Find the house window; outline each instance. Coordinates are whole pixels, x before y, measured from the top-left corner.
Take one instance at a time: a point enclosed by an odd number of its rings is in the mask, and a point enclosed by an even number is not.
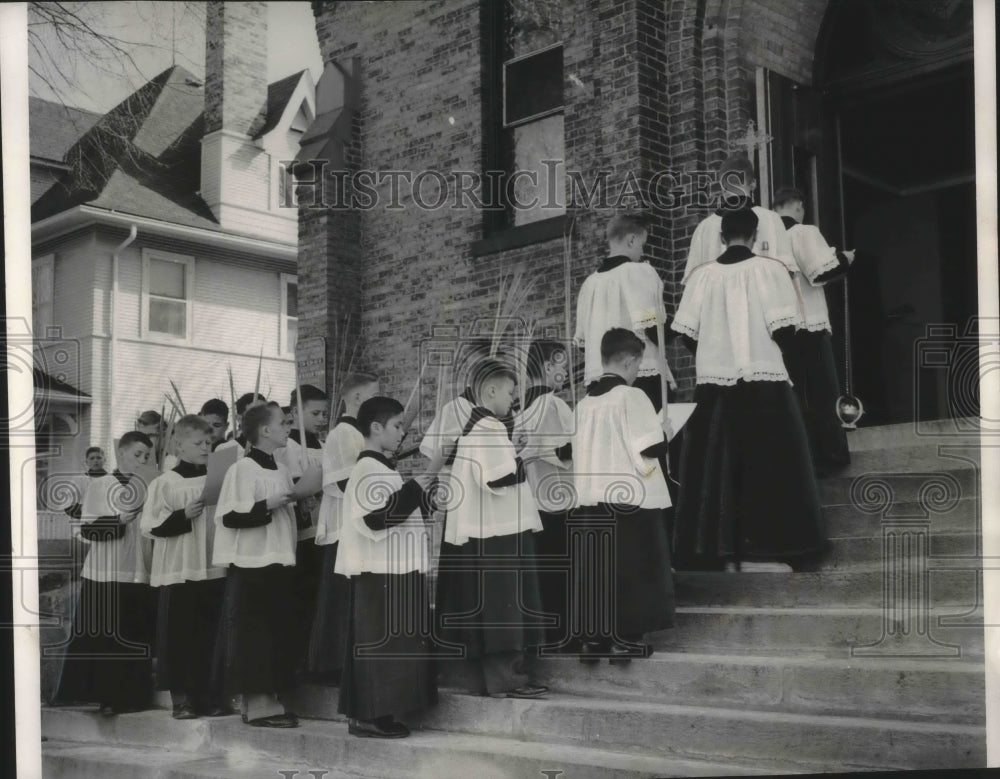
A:
[[[279,187],[278,196],[278,208],[297,208],[297,202],[294,176],[290,169],[280,162],[278,164],[278,183]]]
[[[565,213],[564,202],[564,170],[561,164],[565,155],[563,116],[563,50],[560,44],[544,50],[510,60],[504,64],[504,118],[505,140],[514,177],[506,193],[509,198],[513,225],[526,224]]]
[[[503,172],[503,185],[493,187],[502,202],[492,214],[487,232],[529,224],[565,214],[565,156],[563,78],[563,45],[557,41],[561,25],[558,3],[542,7],[527,0],[509,0],[489,6],[491,28],[488,55],[496,64],[492,83],[487,85],[486,94],[498,96],[487,110],[487,171]]]
[[[282,354],[294,356],[297,339],[297,319],[298,315],[297,302],[297,277],[293,275],[280,274],[281,294],[280,341]]]
[[[47,329],[53,326],[54,270],[54,255],[49,254],[35,259],[32,264],[32,325],[35,336],[39,338],[45,337]]]
[[[176,342],[190,342],[192,319],[192,298],[194,275],[194,258],[162,252],[143,250],[143,299],[142,336],[149,339]]]

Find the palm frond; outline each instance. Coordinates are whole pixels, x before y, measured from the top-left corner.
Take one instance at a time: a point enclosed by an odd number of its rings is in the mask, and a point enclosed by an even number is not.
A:
[[[346,315],[344,326],[342,332],[334,322],[333,335],[335,345],[331,375],[331,400],[330,419],[335,421],[341,404],[343,384],[347,376],[353,369],[358,350],[359,338],[351,339],[350,332],[351,312]]]
[[[537,319],[531,318],[525,322],[524,334],[525,338],[521,344],[521,348],[517,349],[515,359],[518,379],[519,401],[519,408],[523,412],[526,406],[525,402],[526,398],[529,351],[529,346],[534,336],[538,323]]]
[[[573,340],[571,284],[573,232],[575,221],[575,216],[571,216],[567,223],[567,228],[564,238],[563,255],[565,336],[568,380],[571,400],[575,403],[576,398],[574,373],[572,364],[573,358],[572,338]]]
[[[166,417],[166,405],[161,403],[160,422],[160,433],[157,437],[154,452],[157,464],[162,465],[163,458],[162,457],[165,444],[164,424]]]
[[[165,464],[165,456],[172,453],[171,450],[174,436],[175,422],[178,417],[176,406],[171,412],[170,417],[165,429],[160,437],[163,443],[162,448],[161,457],[158,461],[159,468],[163,469]]]
[[[173,380],[168,380],[174,392],[180,411],[182,415],[186,415],[187,413],[182,399],[179,391],[176,385]]]
[[[176,400],[168,394],[164,394],[165,399],[170,403],[172,416],[179,414],[183,415]]]
[[[426,369],[428,365],[428,358],[425,357],[416,381],[405,405],[401,425],[404,430],[408,429],[416,416],[419,405],[417,401]]]
[[[263,347],[261,347],[254,390],[253,400],[256,400],[259,394],[263,359]]]
[[[296,361],[295,370],[296,402],[298,424],[298,428],[300,432],[300,466],[303,475],[308,469],[308,460],[307,445],[302,397],[302,388]]]
[[[494,321],[490,352],[491,357],[495,357],[499,350],[503,337],[510,326],[519,324],[526,329],[526,323],[523,314],[528,298],[533,290],[534,280],[527,275],[522,268],[507,274],[501,273],[498,286],[498,298]]]
[[[237,421],[236,398],[234,381],[231,363],[228,367],[228,374],[231,403],[230,407],[231,421],[231,426],[232,434],[234,438],[237,436]]]

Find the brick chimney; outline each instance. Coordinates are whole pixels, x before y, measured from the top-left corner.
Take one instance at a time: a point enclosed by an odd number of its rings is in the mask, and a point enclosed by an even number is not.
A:
[[[268,96],[267,67],[267,8],[264,2],[224,2],[213,0],[207,3],[206,22],[205,134],[202,140],[201,171],[201,195],[223,228],[243,232],[254,232],[252,211],[267,210],[267,157],[253,139],[265,122]]]
[[[205,127],[206,136],[220,129],[253,137],[262,125],[267,96],[267,10],[264,2],[224,2],[213,0],[207,4],[206,38]]]

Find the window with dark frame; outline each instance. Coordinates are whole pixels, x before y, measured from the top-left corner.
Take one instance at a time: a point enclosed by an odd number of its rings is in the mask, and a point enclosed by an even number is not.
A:
[[[486,146],[485,170],[498,206],[486,213],[486,235],[564,215],[565,147],[563,117],[563,47],[552,28],[521,0],[487,1],[484,7],[484,71],[488,80],[484,92],[484,115]]]
[[[298,310],[297,303],[297,276],[282,274],[280,278],[282,287],[281,312],[281,323],[282,327],[281,340],[281,349],[285,354],[294,355],[297,341]]]

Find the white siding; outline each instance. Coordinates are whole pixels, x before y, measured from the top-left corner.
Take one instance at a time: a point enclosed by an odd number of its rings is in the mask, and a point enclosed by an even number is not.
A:
[[[277,209],[275,192],[278,182],[275,157],[248,138],[242,138],[222,130],[205,137],[202,146],[202,175],[201,194],[224,230],[292,244],[297,241],[297,211],[293,209]],[[282,144],[279,148],[283,159],[292,159],[297,150]]]
[[[114,373],[116,383],[111,417],[112,437],[132,428],[135,414],[150,408],[159,411],[164,403],[164,393],[170,392],[170,379],[177,384],[188,411],[194,414],[205,400],[217,396],[230,403],[227,367],[232,365],[237,395],[252,391],[261,349],[264,355],[261,388],[285,404],[294,383],[294,362],[291,356],[278,356],[280,290],[277,273],[234,266],[194,255],[194,274],[192,330],[190,345],[163,344],[140,338],[141,244],[141,238],[124,252],[120,260],[118,313],[116,320],[118,339]]]
[[[116,366],[117,383],[112,424],[116,436],[132,428],[135,414],[154,407],[158,412],[165,403],[164,394],[171,393],[170,380],[176,384],[188,412],[196,413],[203,402],[213,397],[220,397],[230,406],[228,369],[231,365],[237,397],[253,390],[258,364],[257,354],[231,354],[221,351],[128,341],[119,345]],[[290,360],[264,356],[261,375],[261,393],[286,405],[294,383],[294,363]]]
[[[258,355],[263,347],[265,356],[278,356],[280,301],[279,273],[233,267],[212,261],[196,260],[196,279],[194,321],[194,346],[218,349],[228,352]]]

